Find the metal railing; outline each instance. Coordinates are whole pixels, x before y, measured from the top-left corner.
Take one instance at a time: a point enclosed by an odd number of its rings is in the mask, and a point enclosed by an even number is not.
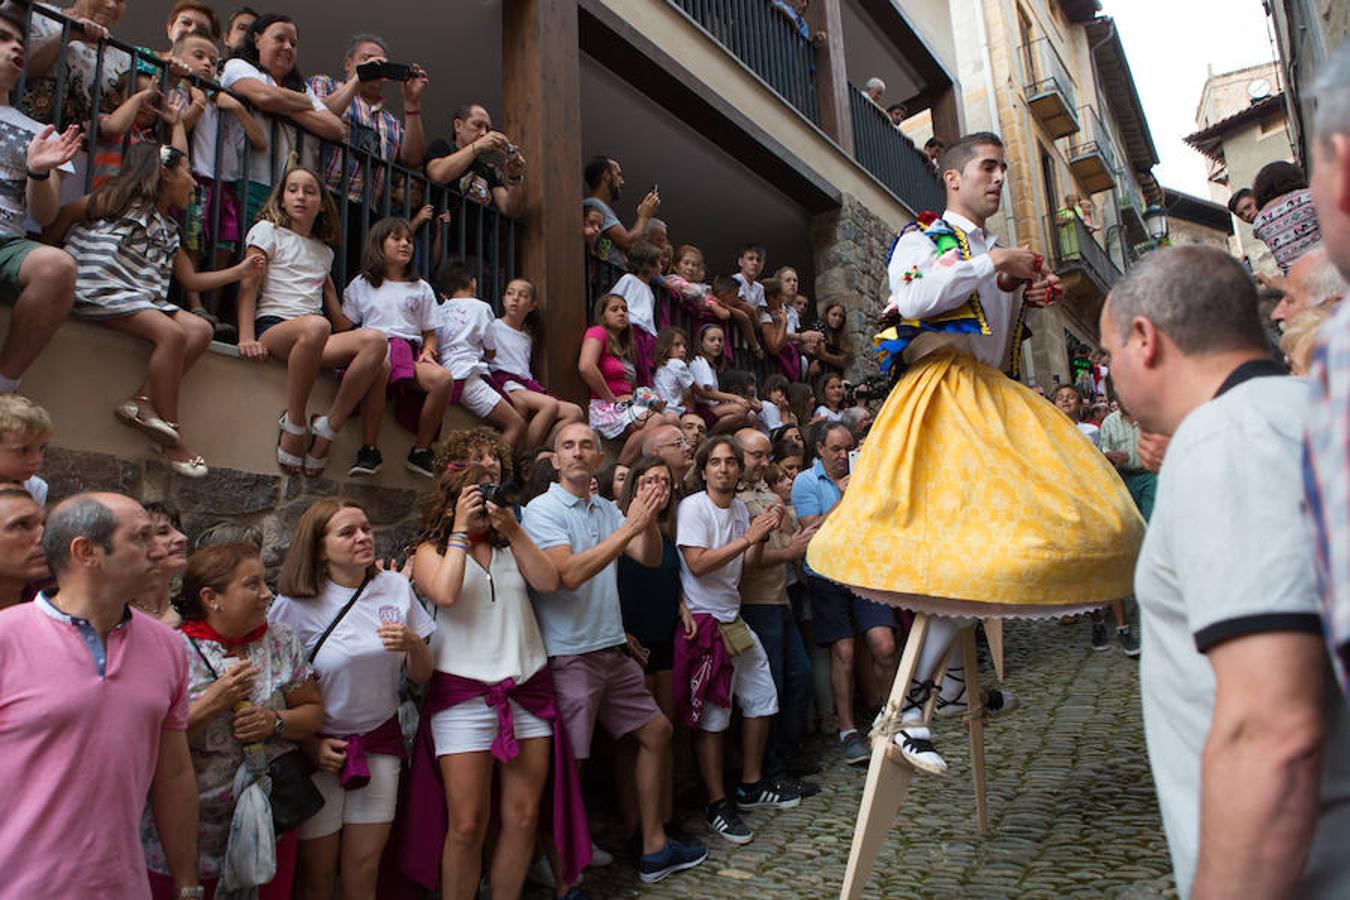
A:
[[[714,39],[751,69],[785,100],[814,123],[820,124],[815,74],[815,52],[809,36],[803,35],[797,24],[772,6],[769,0],[669,0],[707,31]]]
[[[875,176],[915,214],[928,209],[940,213],[945,206],[945,194],[927,157],[891,121],[887,113],[874,103],[858,88],[850,84],[850,108],[854,140],[854,151],[857,162]]]
[[[1096,153],[1101,155],[1108,169],[1115,176],[1118,172],[1117,159],[1110,132],[1093,105],[1084,105],[1077,110],[1081,129],[1069,139],[1069,159],[1073,159]]]
[[[1020,48],[1024,78],[1023,82],[1027,96],[1057,92],[1065,98],[1066,106],[1071,110],[1076,108],[1076,88],[1061,57],[1048,37],[1041,37]]]
[[[210,229],[203,228],[203,268],[212,268],[218,249],[232,249],[236,259],[242,257],[246,247],[223,248],[219,239],[224,192],[228,184],[237,194],[241,237],[254,222],[244,220],[249,183],[276,185],[292,162],[302,161],[321,173],[339,209],[339,239],[332,273],[340,295],[350,273],[357,268],[369,228],[378,218],[395,215],[411,219],[424,204],[433,207],[433,220],[419,229],[415,239],[417,268],[421,277],[432,280],[436,262],[455,255],[465,260],[477,275],[480,296],[496,307],[507,282],[516,275],[519,223],[492,207],[476,202],[452,187],[434,183],[421,171],[382,157],[377,150],[321,138],[288,119],[256,111],[246,99],[213,80],[170,73],[168,64],[146,48],[138,48],[111,37],[96,44],[93,82],[84,88],[80,78],[71,78],[68,48],[80,34],[76,21],[37,4],[27,4],[25,27],[31,56],[33,16],[43,16],[59,28],[59,47],[50,71],[37,77],[26,68],[14,92],[18,106],[40,121],[56,125],[58,132],[77,116],[85,132],[85,148],[74,162],[84,167],[83,191],[89,193],[95,176],[94,150],[99,143],[100,115],[112,112],[135,89],[136,67],[152,70],[164,96],[185,82],[211,94],[228,94],[266,121],[269,165],[265,183],[250,167],[252,153],[246,142],[239,156],[239,172],[227,180],[218,177],[209,182]],[[211,171],[222,173],[226,132],[223,116],[216,130]],[[328,162],[340,155],[342,168],[335,180],[326,177]],[[168,143],[171,127],[159,121],[156,138]],[[450,225],[437,228],[438,217],[449,211]],[[130,132],[122,138],[123,151],[134,141]],[[105,90],[110,73],[117,75],[118,83]],[[402,201],[394,200],[395,185],[402,188]],[[359,189],[351,190],[355,175],[361,174]],[[88,95],[71,93],[85,89]]]
[[[1095,281],[1104,293],[1109,290],[1121,276],[1120,269],[1077,214],[1071,210],[1062,210],[1045,218],[1056,273],[1073,268],[1082,269]]]

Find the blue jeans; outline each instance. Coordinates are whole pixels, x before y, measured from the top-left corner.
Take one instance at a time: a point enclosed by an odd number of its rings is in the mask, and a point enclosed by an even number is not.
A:
[[[787,760],[799,753],[812,684],[812,665],[789,605],[742,604],[741,615],[758,637],[766,652],[779,701],[779,714],[774,717],[764,756],[763,771],[766,777],[777,778],[786,774]]]

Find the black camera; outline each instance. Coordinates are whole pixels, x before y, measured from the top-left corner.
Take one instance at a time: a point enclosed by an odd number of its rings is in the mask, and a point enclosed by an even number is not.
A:
[[[481,495],[485,503],[492,503],[500,507],[508,509],[513,508],[519,497],[519,491],[517,487],[511,484],[482,483],[478,486]]]
[[[414,77],[414,71],[412,65],[388,62],[373,61],[359,64],[356,69],[359,80],[363,82],[373,81],[382,78],[399,82],[411,81]]]
[[[854,405],[858,400],[867,401],[882,399],[887,395],[890,389],[889,378],[883,374],[873,374],[857,384],[845,383],[847,405]]]

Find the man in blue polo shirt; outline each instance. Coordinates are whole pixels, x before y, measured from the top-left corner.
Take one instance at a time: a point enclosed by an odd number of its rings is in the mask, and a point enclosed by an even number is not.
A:
[[[815,574],[808,566],[806,572],[812,615],[812,628],[817,645],[830,647],[830,677],[843,756],[849,765],[865,765],[870,758],[870,747],[855,725],[853,714],[854,636],[860,633],[866,638],[876,670],[876,684],[881,691],[891,684],[895,675],[896,653],[893,612],[884,605],[859,597],[846,587]],[[812,467],[799,473],[793,483],[792,502],[803,529],[823,522],[841,498],[849,479],[849,454],[855,443],[848,426],[834,422],[821,424],[816,435],[816,460]]]

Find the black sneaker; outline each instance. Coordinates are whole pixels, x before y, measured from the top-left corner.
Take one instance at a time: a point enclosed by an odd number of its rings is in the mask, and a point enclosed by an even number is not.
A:
[[[430,478],[435,478],[436,474],[434,470],[434,452],[429,448],[412,448],[409,453],[404,467],[412,473]]]
[[[1092,637],[1091,646],[1094,651],[1102,651],[1108,649],[1110,645],[1106,623],[1103,621],[1092,621]]]
[[[673,839],[668,838],[665,846],[660,851],[640,856],[638,868],[641,881],[647,884],[653,884],[661,881],[670,875],[699,865],[707,858],[708,852],[704,846],[688,847]]]
[[[753,838],[753,832],[744,822],[737,812],[725,798],[707,806],[705,814],[710,829],[728,842],[739,845],[748,844]]]
[[[372,476],[378,473],[382,465],[382,455],[377,448],[370,446],[361,446],[357,452],[355,461],[348,471],[348,477]]]
[[[737,806],[742,809],[755,809],[771,807],[783,809],[796,807],[801,801],[801,795],[791,789],[783,782],[764,779],[755,784],[740,784],[736,790],[735,797]]]
[[[1124,655],[1131,658],[1137,658],[1140,654],[1140,644],[1138,638],[1134,636],[1132,629],[1128,626],[1117,628],[1117,638]]]
[[[797,794],[802,800],[820,794],[820,786],[816,782],[790,777],[778,778],[776,783],[785,790]]]

